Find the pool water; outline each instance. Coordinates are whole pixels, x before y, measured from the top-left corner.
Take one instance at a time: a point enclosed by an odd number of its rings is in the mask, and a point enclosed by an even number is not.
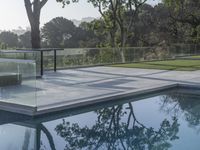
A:
[[[188,90],[173,90],[169,91],[153,94],[140,98],[131,98],[110,103],[87,107],[58,113],[32,119],[27,117],[5,112],[0,112],[0,150],[52,150],[69,150],[95,150],[146,150],[198,150],[200,147],[200,99],[199,92],[188,92]]]

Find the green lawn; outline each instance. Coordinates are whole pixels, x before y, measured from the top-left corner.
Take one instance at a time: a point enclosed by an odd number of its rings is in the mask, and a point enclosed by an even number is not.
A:
[[[191,56],[191,58],[200,58],[200,55],[194,55],[196,56]]]
[[[200,60],[168,60],[166,61],[159,61],[145,62],[135,63],[127,64],[123,64],[111,65],[114,67],[118,67],[131,68],[135,68],[152,69],[169,70],[186,71],[191,71],[200,70]]]

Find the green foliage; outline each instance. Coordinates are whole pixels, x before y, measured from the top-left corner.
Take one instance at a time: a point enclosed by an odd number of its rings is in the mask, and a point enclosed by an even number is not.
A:
[[[92,28],[92,23],[87,23],[85,22],[81,23],[79,27],[76,27],[73,23],[73,22],[62,17],[58,17],[51,20],[51,21],[45,24],[41,31],[42,33],[42,42],[44,47],[63,47],[68,48],[87,47],[95,47],[97,46],[99,41]]]
[[[3,43],[0,42],[0,49],[7,49],[7,45]]]
[[[89,3],[92,3],[95,8],[98,8],[99,12],[100,13],[105,24],[105,28],[107,29],[110,36],[110,43],[111,47],[120,47],[120,53],[122,62],[125,62],[124,52],[123,48],[126,46],[127,42],[127,37],[128,39],[130,29],[131,29],[134,22],[137,17],[138,12],[139,8],[148,0],[114,0],[116,1],[108,0],[88,0]]]
[[[198,27],[200,24],[200,1],[196,0],[179,0],[175,1],[171,0],[165,0],[164,3],[169,7],[171,14],[171,18],[176,21],[182,24],[188,28],[190,34],[189,35],[190,37],[189,42],[196,43],[198,43],[199,42],[198,37]]]
[[[172,6],[176,8],[179,8],[180,7],[182,2],[184,1],[182,0],[163,0],[163,3],[170,7]]]
[[[18,45],[18,36],[15,34],[9,31],[3,31],[5,32],[1,32],[0,35],[0,42],[4,44],[2,45],[7,45],[5,46],[10,48],[13,47],[17,47]]]
[[[42,31],[42,41],[47,44],[48,47],[63,47],[65,46],[65,42],[71,38],[73,33],[74,33],[76,27],[75,26],[72,21],[66,19],[62,17],[56,17],[49,22],[44,25],[41,31]]]
[[[105,47],[109,45],[110,43],[109,44],[110,37],[108,33],[108,31],[106,27],[106,25],[102,19],[98,19],[94,20],[92,22],[88,23],[88,27],[91,33],[92,31],[94,35],[93,37],[94,39],[94,36],[97,41],[97,43],[95,44],[98,44],[94,47]]]
[[[57,0],[55,1],[59,2],[63,4],[63,8],[67,3],[67,5],[71,3],[72,1],[74,3],[80,1],[78,0]]]
[[[199,26],[198,25],[196,29],[197,31],[197,43],[199,43],[200,41],[200,25]]]
[[[31,46],[31,33],[32,32],[28,31],[18,37],[19,39],[19,47],[28,48],[32,47]]]
[[[18,35],[14,33],[9,31],[10,32],[4,31],[6,32],[2,32],[0,35],[0,49],[4,49],[11,48],[9,49],[20,48],[30,48],[31,46],[31,33],[32,32],[28,31],[27,32],[23,34],[18,36]]]
[[[114,47],[118,48],[122,47],[149,46],[156,46],[163,42],[170,43],[194,43],[196,44],[200,42],[200,9],[199,11],[200,2],[195,0],[163,0],[163,3],[154,6],[144,3],[147,0],[130,0],[132,1],[124,0],[115,1],[105,0],[89,0],[88,3],[92,4],[101,14],[101,18],[100,18],[88,23],[85,22],[81,23],[79,27],[76,27],[71,21],[61,17],[54,18],[49,22],[45,24],[41,31],[42,39],[42,47],[64,47],[68,48],[87,47]],[[1,48],[31,47],[30,40],[31,42],[31,34],[28,32],[22,35],[18,36],[10,32],[2,32],[0,35]],[[78,2],[78,0],[57,0],[57,2],[61,2],[64,4],[68,4],[71,2]],[[128,2],[131,2],[132,9],[130,6]],[[124,55],[126,55],[124,51],[123,49]]]

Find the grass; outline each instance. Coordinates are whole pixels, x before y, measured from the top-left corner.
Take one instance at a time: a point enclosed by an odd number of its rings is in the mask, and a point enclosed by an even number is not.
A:
[[[138,63],[122,64],[112,65],[112,67],[117,67],[132,68],[136,68],[149,69],[153,69],[168,70],[185,71],[191,71],[200,70],[200,60],[167,60],[165,61],[159,61],[143,62]]]
[[[194,55],[196,56],[191,56],[191,58],[200,58],[200,55]]]

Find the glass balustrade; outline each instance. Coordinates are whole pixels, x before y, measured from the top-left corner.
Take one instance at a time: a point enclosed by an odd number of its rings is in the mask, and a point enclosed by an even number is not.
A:
[[[11,103],[29,106],[36,106],[36,66],[35,61],[31,60],[14,59],[10,59],[0,58],[0,101],[2,102]]]

